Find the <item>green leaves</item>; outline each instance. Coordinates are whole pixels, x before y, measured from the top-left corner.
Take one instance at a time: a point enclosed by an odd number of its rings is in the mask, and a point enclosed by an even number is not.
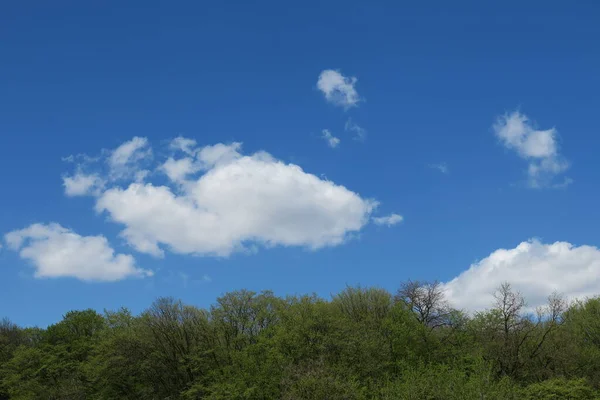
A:
[[[316,400],[427,399],[433,400],[594,399],[600,382],[600,300],[592,299],[574,304],[564,313],[561,298],[552,297],[548,307],[536,316],[524,311],[524,301],[505,284],[497,294],[497,303],[488,310],[471,317],[451,308],[445,301],[438,283],[407,282],[394,298],[383,289],[348,287],[329,301],[313,296],[279,298],[269,291],[258,293],[243,290],[225,294],[207,311],[171,298],[159,298],[138,317],[127,310],[107,311],[103,316],[92,310],[69,311],[60,322],[45,329],[32,328],[22,329],[6,320],[0,322],[0,399],[123,400],[262,399]]]
[[[577,400],[591,400],[600,398],[600,394],[591,387],[585,379],[574,379],[568,380],[564,378],[557,378],[527,386],[522,392],[521,397],[524,400],[556,400],[560,399]]]
[[[478,359],[475,370],[470,370],[460,365],[435,364],[431,365],[422,364],[402,369],[399,377],[387,383],[380,392],[381,399],[393,399],[418,400],[422,399],[435,400],[476,400],[480,399],[493,400],[503,400],[518,399],[516,387],[507,379],[494,380],[486,363]]]

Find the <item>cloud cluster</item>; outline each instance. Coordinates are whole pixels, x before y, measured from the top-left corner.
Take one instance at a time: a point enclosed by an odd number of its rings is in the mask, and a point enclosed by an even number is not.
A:
[[[176,187],[158,186],[151,183],[134,182],[125,187],[114,186],[107,189],[97,198],[96,211],[107,213],[111,220],[124,226],[122,236],[138,251],[162,257],[165,248],[177,253],[203,255],[227,256],[233,252],[242,250],[249,244],[300,246],[314,249],[343,243],[350,234],[363,229],[378,202],[364,198],[344,187],[305,172],[298,166],[280,161],[263,151],[243,156],[239,142],[196,148],[188,145],[182,155],[169,158],[160,168]]]
[[[355,87],[357,80],[355,77],[346,77],[336,70],[329,69],[321,71],[317,83],[317,87],[323,94],[326,100],[332,104],[342,107],[346,110],[353,107],[356,107],[361,100]],[[367,131],[348,118],[344,126],[344,131],[354,133],[354,140],[364,141],[366,138]],[[340,139],[336,138],[327,130],[323,130],[323,137],[332,148],[339,145]]]
[[[317,87],[323,94],[326,100],[332,104],[348,109],[357,106],[360,100],[360,98],[355,88],[357,78],[344,76],[338,71],[329,69],[321,72],[318,79]]]
[[[144,270],[136,267],[134,259],[131,255],[116,254],[104,236],[82,236],[55,223],[49,224],[34,224],[24,229],[13,231],[5,235],[5,241],[12,250],[19,251],[20,257],[31,262],[35,269],[35,277],[43,278],[56,277],[74,277],[86,281],[114,281],[133,276],[141,277],[153,275],[150,271]]]
[[[559,153],[556,129],[540,130],[535,129],[526,115],[517,111],[501,116],[493,126],[494,132],[506,148],[516,151],[519,156],[529,162],[528,171],[528,183],[531,188],[554,187],[567,186],[571,181],[568,177],[561,183],[553,183],[554,178],[568,169],[569,164]]]
[[[167,156],[161,161],[155,159],[147,138],[135,137],[112,150],[103,150],[98,158],[82,155],[67,157],[66,161],[75,163],[74,172],[62,176],[66,196],[92,196],[95,200],[95,210],[123,227],[120,236],[136,251],[158,257],[164,256],[166,251],[184,254],[225,257],[235,252],[241,252],[261,246],[296,246],[312,249],[339,245],[368,224],[378,203],[335,183],[306,172],[297,165],[286,163],[263,151],[243,155],[241,142],[200,146],[193,139],[178,137],[171,141],[166,148]],[[115,254],[104,236],[81,236],[57,224],[34,224],[28,228],[7,234],[5,239],[21,256],[35,264],[37,277],[71,276],[84,280],[116,280],[131,276],[147,276],[151,273],[136,267],[132,255]],[[328,131],[323,132],[331,147],[337,146],[340,142]],[[397,216],[374,220],[378,224],[395,225]]]
[[[513,249],[498,249],[485,258],[471,265],[469,269],[443,285],[449,300],[455,307],[472,311],[479,311],[490,307],[494,302],[493,293],[498,286],[504,282],[508,282],[526,298],[530,310],[546,303],[547,297],[555,291],[571,299],[597,295],[600,290],[600,249],[593,246],[576,246],[567,242],[557,242],[550,244],[544,244],[535,239],[521,243]]]

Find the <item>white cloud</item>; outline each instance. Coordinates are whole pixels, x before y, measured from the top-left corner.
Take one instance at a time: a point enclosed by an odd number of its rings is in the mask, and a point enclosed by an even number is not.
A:
[[[215,166],[223,163],[227,163],[240,157],[238,150],[241,149],[241,143],[233,143],[229,145],[219,144],[211,146],[206,146],[200,149],[189,147],[196,142],[194,140],[178,137],[171,143],[170,147],[180,147],[181,143],[185,143],[183,152],[191,156],[180,158],[169,157],[159,168],[168,176],[170,180],[176,183],[184,183],[190,175],[201,171],[205,171]]]
[[[181,271],[177,272],[169,271],[170,272],[163,277],[164,282],[172,284],[181,284],[185,288],[206,284],[213,282],[209,275],[205,274],[201,276],[196,277],[189,274]]]
[[[332,148],[336,148],[340,143],[340,139],[336,137],[334,137],[328,129],[323,129],[321,137],[327,142],[328,146]]]
[[[131,183],[127,188],[111,187],[98,197],[96,206],[97,212],[107,212],[112,220],[125,226],[122,235],[136,250],[162,257],[165,248],[177,253],[224,256],[251,247],[256,243],[266,245],[301,246],[314,249],[341,244],[351,234],[360,230],[369,221],[370,213],[378,206],[374,200],[364,199],[344,187],[305,172],[299,166],[284,163],[263,152],[247,155],[240,154],[241,143],[221,144],[195,149],[188,148],[190,157],[170,158],[161,168],[176,186],[177,191],[168,186],[157,186],[151,183]]]
[[[122,144],[110,153],[107,161],[110,168],[110,174],[112,179],[120,179],[127,178],[139,171],[138,162],[150,158],[152,155],[152,151],[148,144],[148,139],[141,137],[135,137],[132,139]]]
[[[437,164],[429,164],[429,168],[436,169],[440,171],[440,172],[444,174],[448,174],[449,173],[449,169],[446,163],[439,163]]]
[[[132,180],[138,182],[142,182],[150,175],[150,171],[142,168],[143,162],[147,162],[152,156],[152,151],[146,138],[135,137],[113,150],[102,149],[99,155],[94,157],[83,154],[72,155],[61,158],[64,162],[76,163],[76,173],[63,176],[63,185],[65,189],[65,193],[68,197],[91,195],[96,196],[100,194],[108,184],[123,180]],[[186,145],[185,141],[180,145]]]
[[[573,181],[568,178],[561,184],[557,185],[552,183],[554,178],[568,169],[569,164],[559,153],[557,139],[557,132],[555,128],[544,130],[536,130],[530,122],[527,116],[517,111],[500,117],[493,127],[495,135],[499,138],[506,148],[516,151],[521,158],[530,161],[527,172],[529,186],[534,188],[566,186]]]
[[[478,311],[491,307],[494,302],[493,293],[498,286],[505,282],[509,282],[515,290],[519,291],[526,298],[530,310],[545,304],[547,297],[555,291],[563,294],[569,299],[580,298],[597,295],[600,291],[600,249],[593,246],[576,246],[567,242],[556,242],[552,244],[545,244],[533,239],[522,243],[512,249],[498,249],[485,258],[471,265],[469,269],[444,285],[449,300],[455,307],[472,311]]]
[[[321,72],[318,79],[317,87],[324,95],[327,101],[335,105],[340,106],[346,109],[356,106],[360,100],[359,96],[355,88],[357,78],[353,77],[346,77],[338,71],[329,69]]]
[[[132,276],[142,277],[152,275],[151,271],[136,268],[134,259],[131,255],[115,254],[104,236],[82,236],[55,223],[47,224],[34,224],[24,229],[11,232],[5,235],[5,241],[12,250],[19,251],[20,257],[31,262],[35,268],[35,277],[41,278],[50,277],[72,277],[86,281],[116,281]]]
[[[178,150],[183,152],[191,156],[195,150],[197,143],[194,139],[187,138],[180,136],[172,140],[169,147],[174,150]]]
[[[348,118],[348,119],[345,124],[345,130],[349,132],[354,132],[355,136],[354,137],[355,140],[363,141],[366,139],[367,131],[354,122],[351,118]]]
[[[403,216],[400,215],[395,213],[393,213],[386,216],[378,217],[373,217],[373,222],[377,225],[393,226],[403,221]]]
[[[80,154],[66,156],[61,158],[62,161],[71,163],[86,164],[93,163],[99,161],[101,157],[93,157],[86,154]]]
[[[226,144],[218,143],[220,144],[206,146],[199,149],[197,158],[201,165],[201,169],[206,170],[215,167],[228,164],[242,157],[242,156],[239,152],[241,149],[241,143],[235,142],[230,144]],[[269,159],[271,157],[264,152],[262,155]]]
[[[63,176],[63,185],[65,189],[65,194],[70,197],[77,196],[93,195],[98,193],[101,191],[105,184],[104,180],[97,174],[86,174],[78,171],[74,176]]]
[[[187,157],[179,159],[175,159],[170,157],[160,168],[168,177],[171,181],[179,183],[185,181],[188,175],[199,171],[199,167],[192,158]]]

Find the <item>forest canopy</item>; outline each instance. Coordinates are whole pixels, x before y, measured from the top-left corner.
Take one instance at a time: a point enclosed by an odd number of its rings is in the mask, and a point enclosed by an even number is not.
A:
[[[349,287],[327,300],[314,295],[279,297],[268,291],[258,293],[242,290],[225,294],[206,310],[169,298],[159,298],[138,316],[125,309],[100,312],[90,309],[67,312],[61,321],[44,329],[18,326],[5,318],[0,324],[0,399],[161,399],[332,399],[457,399],[600,399],[600,298],[588,298],[569,304],[557,294],[551,294],[546,305],[532,312],[527,306],[526,300],[507,283],[500,286],[487,310],[470,314],[453,308],[445,299],[443,289],[437,282],[408,282],[402,283],[394,294],[378,288]]]

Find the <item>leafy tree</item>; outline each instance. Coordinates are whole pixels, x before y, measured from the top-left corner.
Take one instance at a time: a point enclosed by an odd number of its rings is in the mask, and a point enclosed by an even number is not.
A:
[[[5,387],[3,383],[4,377],[7,373],[6,369],[6,365],[11,359],[16,349],[22,344],[24,344],[26,339],[23,331],[15,324],[5,318],[0,321],[0,400],[4,400],[9,398]]]
[[[85,373],[85,364],[90,356],[97,337],[104,327],[104,318],[93,310],[67,312],[61,322],[51,326],[42,334],[40,342],[34,347],[20,346],[15,352],[13,357],[5,366],[5,374],[4,383],[7,388],[11,399],[24,399],[35,398],[77,400],[86,398],[92,389]]]
[[[128,309],[122,309],[115,312],[105,311],[105,317],[108,328],[102,334],[87,365],[86,373],[93,383],[95,390],[93,398],[102,399],[134,399],[147,398],[152,399],[158,385],[162,378],[155,370],[150,358],[152,351],[151,343],[140,318],[133,317]]]
[[[600,298],[596,297],[578,301],[572,304],[565,314],[565,325],[566,331],[564,335],[564,339],[561,344],[564,351],[568,351],[571,370],[571,375],[582,375],[587,377],[594,387],[600,388]]]
[[[440,283],[410,282],[402,284],[395,296],[380,288],[348,287],[328,301],[314,295],[279,298],[269,291],[259,293],[243,290],[225,294],[207,311],[171,298],[160,298],[137,317],[125,308],[100,314],[92,310],[69,311],[59,323],[44,329],[18,327],[6,320],[0,322],[0,400],[27,399],[103,400],[108,399],[190,400],[209,399],[354,399],[359,400],[384,399],[475,400],[553,398],[594,399],[600,383],[600,299],[594,298],[576,302],[568,308],[561,296],[551,295],[546,306],[533,311],[526,306],[525,299],[507,284],[499,288],[489,309],[471,316],[454,309],[446,301]]]

